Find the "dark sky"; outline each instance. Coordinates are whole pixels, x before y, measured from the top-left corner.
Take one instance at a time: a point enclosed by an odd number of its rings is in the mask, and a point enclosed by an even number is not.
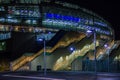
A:
[[[117,40],[120,39],[120,19],[119,21],[120,17],[120,4],[119,0],[62,0],[64,1],[73,3],[77,4],[82,7],[87,9],[91,10],[96,13],[102,17],[110,23],[111,23],[112,27],[115,31],[115,36]]]

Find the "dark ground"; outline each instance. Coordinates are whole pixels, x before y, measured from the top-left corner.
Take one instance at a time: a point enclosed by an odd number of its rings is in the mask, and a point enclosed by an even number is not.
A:
[[[96,76],[94,72],[47,72],[47,74],[48,75],[44,76],[43,72],[5,72],[3,73],[4,72],[0,73],[0,80],[11,80],[9,79],[14,80],[120,80],[120,73],[97,73]]]

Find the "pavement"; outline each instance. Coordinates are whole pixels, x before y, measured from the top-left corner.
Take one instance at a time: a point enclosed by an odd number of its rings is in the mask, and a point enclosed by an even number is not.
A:
[[[88,72],[72,71],[64,71],[54,72],[50,71],[45,74],[47,75],[44,75],[44,72],[38,71],[40,72],[36,71],[19,71],[17,72],[0,72],[0,80],[120,80],[120,73],[104,73],[100,72],[98,73],[97,71],[96,75],[94,72]]]

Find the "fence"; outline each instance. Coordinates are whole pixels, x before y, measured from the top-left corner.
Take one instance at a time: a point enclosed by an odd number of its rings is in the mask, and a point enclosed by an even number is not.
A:
[[[100,61],[96,61],[96,71],[99,72],[120,72],[120,61],[113,61],[109,60],[111,61],[105,60],[98,60]],[[95,71],[95,61],[93,60],[83,60],[82,63],[82,71]]]

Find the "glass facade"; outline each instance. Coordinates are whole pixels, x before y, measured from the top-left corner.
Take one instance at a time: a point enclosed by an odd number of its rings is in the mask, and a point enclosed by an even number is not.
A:
[[[64,63],[66,63],[70,64],[65,66],[65,67],[69,66],[77,57],[82,57],[89,53],[94,53],[90,51],[92,51],[97,47],[101,47],[103,48],[104,42],[105,44],[108,40],[112,42],[114,35],[114,33],[112,29],[108,23],[103,19],[97,15],[92,12],[78,6],[67,3],[63,3],[55,2],[55,4],[51,3],[47,0],[48,2],[41,2],[41,0],[0,0],[0,31],[3,33],[0,33],[0,40],[10,39],[11,37],[11,31],[20,32],[30,32],[35,33],[35,37],[34,39],[39,42],[43,39],[47,40],[46,47],[46,52],[53,54],[55,50],[55,54],[57,53],[58,54],[65,53],[65,58],[59,56],[60,55],[56,55],[60,57],[60,59],[56,58],[53,63],[57,60],[62,63],[57,63],[55,68],[57,67],[64,68],[63,61],[67,61]],[[20,61],[20,65],[16,65],[12,68],[14,70],[18,68],[22,65],[26,64],[26,62],[29,62],[36,58],[38,55],[42,54],[43,49],[40,50],[40,51],[33,56],[28,59],[26,58],[18,58],[20,59],[16,61],[16,63]],[[68,47],[70,47],[73,45],[77,46],[75,47],[77,48],[73,51],[71,48],[72,52],[71,54],[66,54],[70,52],[68,52]],[[89,30],[93,31],[94,34],[97,35],[94,39],[95,43],[93,41],[92,33],[88,36],[86,35],[90,33],[85,33]],[[3,43],[0,43],[0,51],[4,50],[5,48],[5,43],[1,42]],[[103,49],[103,52],[101,52],[105,54],[107,52],[104,52],[107,49]],[[61,51],[57,50],[59,48],[61,48]],[[54,57],[52,58],[50,55],[51,59],[50,63]],[[49,64],[51,69],[52,64]],[[102,44],[99,45],[100,40]],[[64,47],[64,49],[63,49],[60,47]],[[14,3],[15,2],[14,6],[12,3]],[[83,42],[79,41],[83,40]],[[103,43],[102,41],[103,38]]]
[[[41,2],[43,0],[18,0],[20,1],[12,0],[5,0],[3,3],[3,0],[0,0],[0,23],[3,24],[10,24],[18,26],[32,26],[34,27],[39,26],[37,27],[44,26],[45,28],[62,29],[68,30],[81,31],[86,32],[88,30],[94,30],[98,33],[101,34],[110,35],[110,36],[114,35],[114,33],[112,29],[108,23],[102,18],[100,17],[96,14],[92,12],[87,10],[88,9],[80,8],[79,6],[70,4],[69,3],[65,3],[55,2],[55,5],[51,5],[53,4],[49,3],[49,0]],[[15,5],[11,5],[8,3],[12,3],[13,1],[17,4]],[[7,3],[7,7],[6,5]]]
[[[95,17],[85,14],[82,12],[74,12],[73,14],[73,11],[68,9],[62,8],[64,9],[60,8],[51,6],[43,6],[43,16],[42,23],[45,27],[60,28],[58,29],[64,28],[68,30],[74,30],[81,31],[94,30],[98,33],[102,34],[111,35],[112,35],[112,32],[108,25]]]
[[[41,14],[40,13],[39,6],[8,6],[7,5],[6,10],[4,6],[0,6],[0,13],[1,11],[0,18],[0,22],[6,24],[6,23],[10,24],[13,23],[15,25],[22,25],[20,24],[27,25],[35,26],[39,25],[40,21]]]

